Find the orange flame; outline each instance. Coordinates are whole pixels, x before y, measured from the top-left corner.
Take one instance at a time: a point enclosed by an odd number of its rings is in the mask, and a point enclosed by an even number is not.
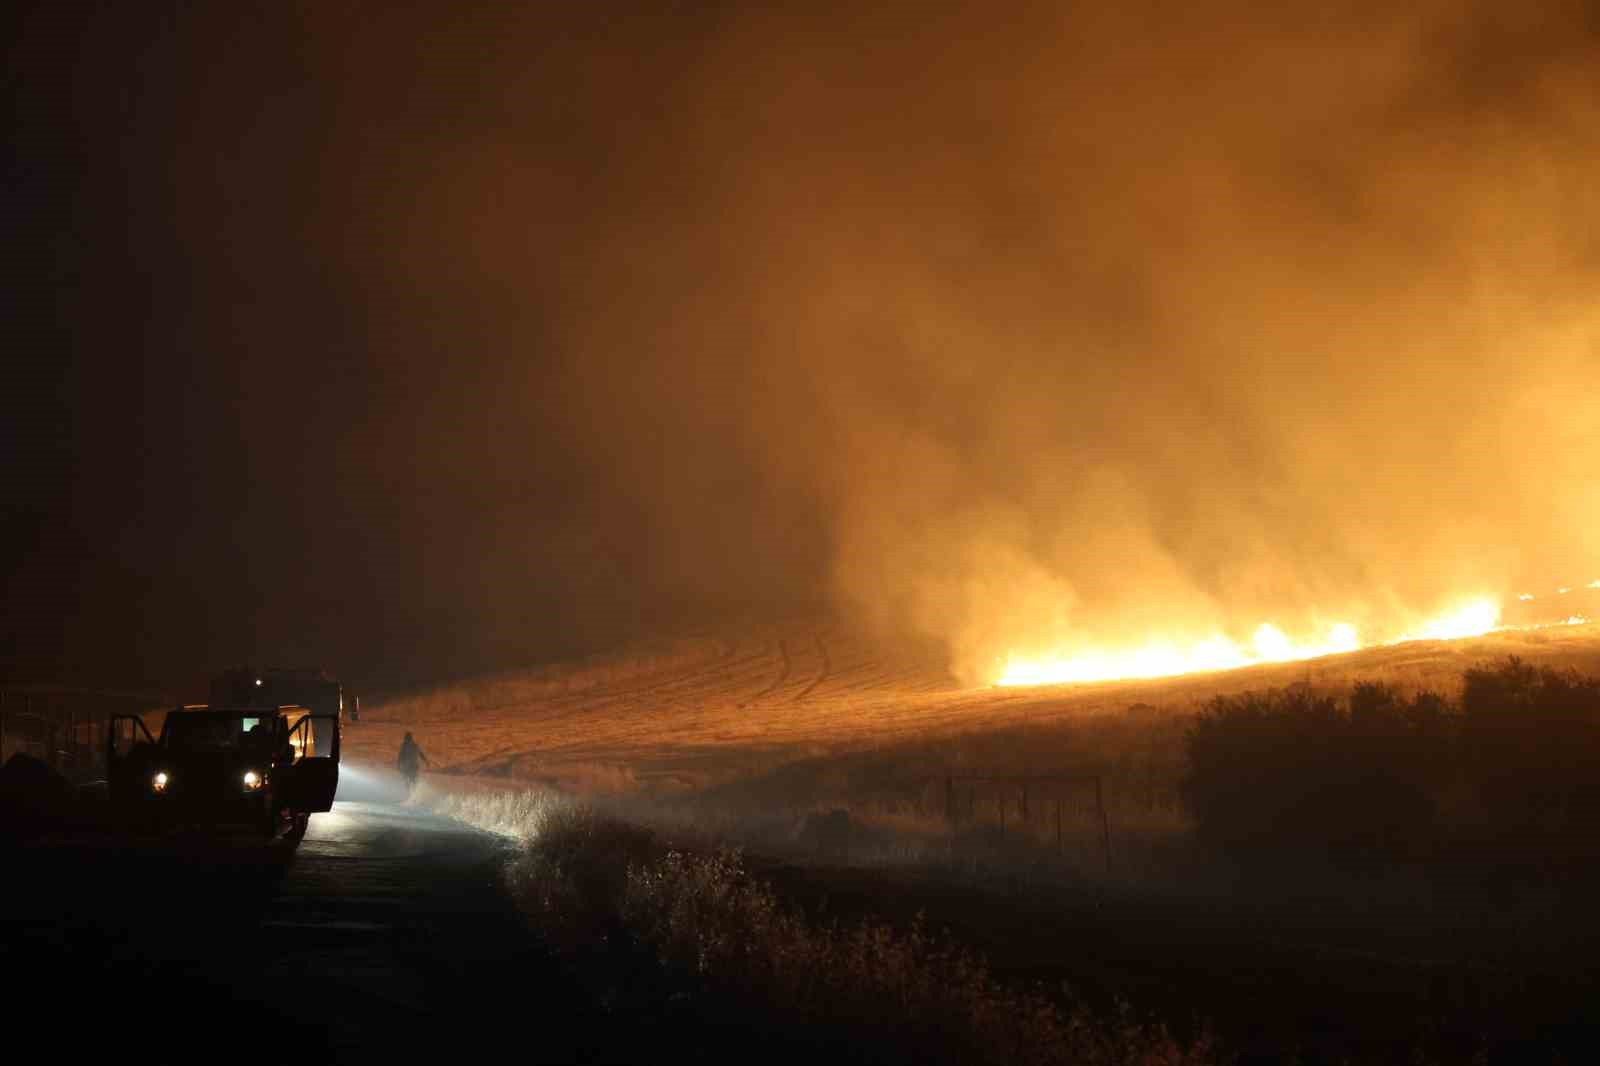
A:
[[[1002,662],[995,684],[1005,686],[1039,685],[1153,678],[1231,669],[1267,663],[1297,661],[1353,651],[1378,644],[1393,644],[1413,640],[1448,640],[1481,635],[1498,628],[1501,608],[1496,601],[1486,598],[1471,600],[1444,614],[1426,620],[1414,630],[1384,640],[1363,641],[1355,626],[1347,623],[1334,624],[1321,639],[1294,640],[1273,624],[1265,623],[1257,627],[1249,644],[1242,644],[1220,634],[1195,643],[1182,644],[1170,641],[1152,641],[1140,646],[1118,649],[1092,648],[1070,653],[1032,658],[1012,655]]]

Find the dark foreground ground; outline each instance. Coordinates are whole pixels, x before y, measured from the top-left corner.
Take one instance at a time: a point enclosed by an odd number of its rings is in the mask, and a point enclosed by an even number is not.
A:
[[[52,1057],[184,1061],[204,1056],[238,1062],[415,1061],[429,1054],[470,1062],[508,1054],[523,1062],[734,1062],[895,1061],[880,1048],[822,1047],[689,1001],[624,937],[564,961],[545,950],[507,898],[500,880],[508,842],[399,802],[391,791],[357,782],[328,814],[316,815],[301,846],[209,838],[63,837],[5,844],[0,917],[0,1027],[11,1044],[45,1047]],[[1075,906],[1024,891],[994,892],[878,871],[761,865],[783,897],[845,923],[870,914],[901,925],[922,911],[928,925],[982,951],[1009,981],[1070,984],[1103,1008],[1120,996],[1185,1030],[1196,1015],[1206,1017],[1243,1062],[1407,1061],[1465,1062],[1484,1052],[1489,1062],[1593,1061],[1600,1048],[1600,947],[1592,905],[1582,901],[1554,935],[1508,935],[1504,928],[1467,935],[1339,935],[1331,929],[1291,931],[1282,920],[1111,902]]]
[[[315,816],[300,849],[248,841],[184,839],[33,843],[7,857],[3,952],[11,990],[3,1006],[12,1036],[31,1033],[64,1054],[105,1050],[178,1057],[216,1055],[235,1061],[316,1061],[438,1051],[468,1052],[474,1045],[514,1041],[550,1062],[587,1058],[586,1004],[570,994],[497,891],[498,841],[412,809],[374,802],[340,802],[332,813]]]
[[[58,1062],[105,1054],[112,1061],[186,1061],[201,1057],[236,1062],[416,1061],[427,1055],[449,1055],[449,1061],[481,1061],[508,1054],[523,1062],[642,1062],[662,1059],[727,1061],[761,1049],[760,1035],[660,1010],[658,989],[647,998],[659,1006],[643,1011],[596,995],[593,975],[572,974],[533,938],[499,886],[506,841],[369,792],[314,818],[299,848],[245,839],[86,837],[6,842],[0,948],[6,991],[0,995],[0,1026],[12,1048],[39,1046]]]
[[[845,924],[868,915],[906,927],[915,918],[983,954],[997,976],[1011,982],[1067,986],[1108,1015],[1120,999],[1188,1040],[1203,1023],[1239,1063],[1600,1063],[1600,879],[1571,880],[1559,903],[1532,919],[1478,912],[1469,920],[1432,924],[1364,913],[1359,906],[1330,909],[1326,893],[1292,894],[1306,885],[1277,878],[1264,885],[1241,882],[1235,899],[1224,901],[1052,890],[1037,886],[968,882],[916,872],[763,864],[759,868],[786,899]]]

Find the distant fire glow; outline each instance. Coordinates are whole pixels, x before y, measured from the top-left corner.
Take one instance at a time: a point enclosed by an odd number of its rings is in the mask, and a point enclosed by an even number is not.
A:
[[[1387,642],[1398,643],[1410,640],[1446,640],[1477,636],[1490,632],[1499,624],[1500,608],[1494,601],[1485,599],[1471,602],[1456,610],[1429,620],[1414,633],[1406,634]]]
[[[1345,622],[1331,626],[1323,635],[1296,640],[1273,624],[1261,624],[1246,644],[1219,634],[1195,643],[1156,641],[1125,649],[1091,649],[1066,655],[1031,658],[1013,657],[1005,661],[996,685],[1021,686],[1154,678],[1199,672],[1226,670],[1260,664],[1296,661],[1353,651],[1376,644],[1391,644],[1414,640],[1449,640],[1482,635],[1499,627],[1501,610],[1497,602],[1487,598],[1472,600],[1398,635],[1379,640],[1363,640],[1355,626]]]

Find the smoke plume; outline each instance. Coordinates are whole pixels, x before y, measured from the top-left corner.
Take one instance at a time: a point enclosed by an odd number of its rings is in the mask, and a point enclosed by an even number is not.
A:
[[[132,450],[106,443],[106,482],[140,485],[137,495],[84,491],[77,521],[115,516],[128,552],[155,552],[219,602],[249,603],[247,626],[213,612],[185,630],[212,656],[306,647],[379,673],[402,660],[436,672],[577,651],[694,620],[826,610],[886,633],[937,639],[962,677],[987,681],[1001,656],[1150,639],[1242,635],[1267,620],[1291,634],[1346,621],[1375,639],[1467,595],[1502,596],[1600,577],[1600,18],[1592,4],[1422,3],[1338,8],[1142,2],[1086,5],[800,5],[786,12],[709,4],[653,13],[497,4],[460,17],[320,3],[242,23],[222,14],[174,20],[129,68],[122,30],[101,28],[71,71],[121,71],[115,166],[96,167],[99,217],[128,231],[105,255],[119,288],[139,277],[144,347],[164,361]],[[137,598],[147,616],[190,617],[176,585],[146,571]],[[196,498],[227,537],[178,539],[174,522]],[[104,110],[99,81],[77,86],[79,116]],[[341,614],[353,602],[370,622],[356,633]]]

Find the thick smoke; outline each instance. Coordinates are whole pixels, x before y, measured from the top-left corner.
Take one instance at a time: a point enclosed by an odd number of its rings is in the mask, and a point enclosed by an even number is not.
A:
[[[931,5],[800,5],[788,14],[708,6],[640,16],[561,5],[491,6],[463,16],[315,5],[242,25],[177,20],[127,74],[119,166],[127,169],[128,271],[150,288],[150,345],[193,353],[159,380],[161,397],[208,389],[174,418],[146,414],[144,496],[181,515],[187,492],[218,502],[183,464],[225,440],[236,467],[207,476],[239,498],[222,520],[240,556],[192,578],[222,602],[250,602],[250,631],[224,638],[212,613],[208,654],[311,644],[319,657],[436,671],[582,649],[698,619],[829,610],[887,633],[941,640],[963,678],[985,680],[999,655],[1159,637],[1241,636],[1268,620],[1292,634],[1344,620],[1378,637],[1470,594],[1506,595],[1600,577],[1600,18],[1592,6],[1485,3],[1321,10],[1253,4]],[[73,70],[123,62],[123,34],[111,28]],[[366,639],[324,606],[362,602]],[[158,244],[187,272],[172,280],[147,262]],[[149,516],[124,536],[178,543]],[[183,613],[153,577],[145,609]],[[104,110],[100,85],[80,91],[84,116]],[[210,539],[180,553],[186,576]]]
[[[1600,256],[1596,53],[1593,29],[1540,14],[1273,26],[1169,11],[1030,29],[961,68],[904,88],[903,115],[964,116],[968,126],[925,134],[932,146],[881,181],[840,166],[837,224],[802,222],[815,272],[787,286],[809,308],[806,346],[830,365],[823,408],[835,413],[839,584],[848,600],[948,637],[969,677],[1007,651],[1164,636],[1240,635],[1267,618],[1294,631],[1351,619],[1370,635],[1392,634],[1458,596],[1549,585],[1595,566],[1600,368],[1595,295]]]
[[[962,674],[981,679],[998,654],[1081,643],[1245,632],[1266,619],[1294,632],[1344,619],[1383,636],[1461,596],[1547,586],[1600,565],[1600,312],[1600,58],[1593,10],[1446,6],[1396,17],[1372,11],[1339,18],[1162,4],[1034,17],[928,16],[915,8],[848,17],[754,17],[711,28],[641,120],[618,131],[623,212],[581,232],[579,301],[560,341],[587,361],[576,385],[602,437],[619,391],[662,430],[665,452],[623,456],[633,486],[640,462],[668,465],[648,503],[672,543],[704,544],[721,487],[699,483],[707,441],[728,441],[757,473],[766,523],[748,533],[782,559],[785,528],[810,508],[822,516],[831,586],[847,614],[945,639]],[[507,182],[503,158],[489,151],[485,171]]]
[[[585,472],[617,490],[580,494],[604,525],[628,499],[648,528],[650,584],[712,582],[712,596],[802,597],[820,577],[844,615],[945,640],[959,673],[981,680],[1001,654],[1099,642],[1244,633],[1265,619],[1293,632],[1345,619],[1376,637],[1464,596],[1548,585],[1600,566],[1600,304],[1600,52],[1592,9],[1456,5],[1309,18],[1289,9],[1154,4],[997,16],[989,9],[933,15],[919,5],[870,13],[742,16],[691,27],[637,23],[538,57],[511,55],[489,75],[508,111],[538,114],[533,138],[485,127],[480,141],[452,144],[414,208],[430,225],[424,259],[442,249],[465,274],[453,299],[488,302],[487,346],[525,305],[536,307],[562,360],[560,432]]]

